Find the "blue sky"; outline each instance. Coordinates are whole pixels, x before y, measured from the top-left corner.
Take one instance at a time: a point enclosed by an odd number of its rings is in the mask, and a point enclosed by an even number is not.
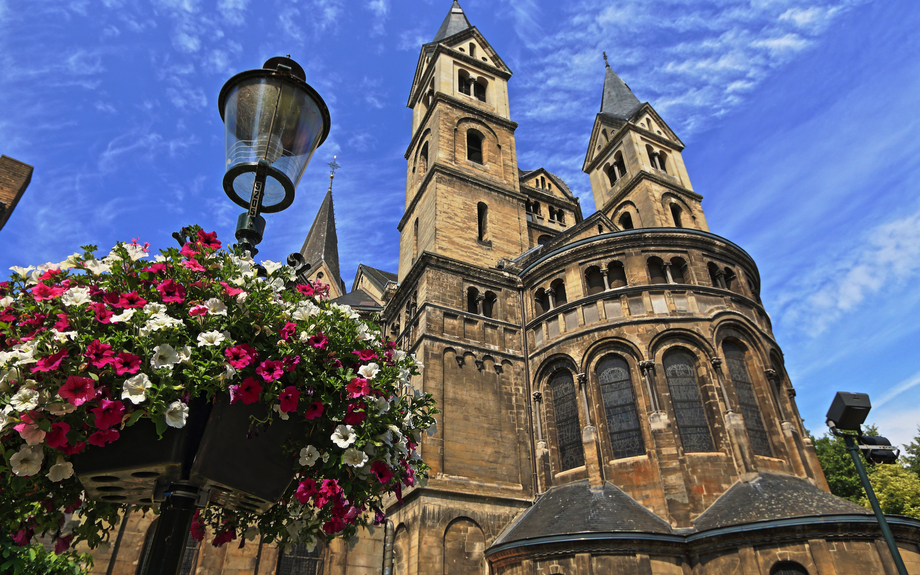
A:
[[[920,125],[920,8],[914,1],[804,0],[617,1],[463,0],[466,13],[515,73],[510,82],[511,114],[517,123],[518,162],[525,170],[542,166],[562,176],[581,198],[585,216],[594,211],[588,180],[579,170],[600,96],[603,71],[602,50],[640,99],[651,103],[687,145],[684,156],[695,190],[702,194],[711,230],[748,249],[761,268],[763,299],[784,352],[806,426],[819,435],[824,431],[823,416],[836,390],[865,391],[873,398],[872,420],[897,443],[909,441],[920,422],[920,366],[916,360],[920,326],[920,160],[915,141]],[[430,41],[449,8],[451,0],[151,0],[50,0],[28,3],[0,0],[0,152],[36,166],[32,184],[0,236],[0,268],[61,260],[86,242],[108,249],[114,242],[137,237],[160,248],[171,244],[170,232],[195,222],[229,240],[239,211],[222,193],[223,131],[215,100],[221,86],[233,73],[260,66],[268,57],[290,53],[329,106],[334,126],[299,186],[294,206],[280,214],[270,215],[260,257],[277,260],[300,248],[329,181],[325,164],[338,154],[335,202],[343,275],[349,286],[358,262],[395,271],[405,180],[404,152],[410,137],[410,112],[405,106],[421,43]]]

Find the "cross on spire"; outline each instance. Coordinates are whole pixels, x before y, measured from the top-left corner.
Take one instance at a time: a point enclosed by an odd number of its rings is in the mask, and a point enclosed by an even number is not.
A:
[[[333,161],[326,164],[330,167],[331,172],[330,174],[330,178],[334,178],[335,171],[341,167],[341,166],[337,164],[336,160],[337,156],[334,156]]]
[[[610,68],[606,51],[604,51],[602,52],[604,61],[607,68]]]

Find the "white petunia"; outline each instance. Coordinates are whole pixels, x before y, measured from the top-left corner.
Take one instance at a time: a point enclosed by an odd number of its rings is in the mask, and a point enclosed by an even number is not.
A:
[[[369,363],[364,365],[359,368],[358,373],[360,376],[369,380],[373,379],[380,370],[378,363]]]
[[[56,264],[59,269],[63,270],[67,270],[76,267],[82,256],[76,252],[69,256],[63,261],[58,264]]]
[[[154,353],[150,361],[152,367],[157,368],[161,368],[165,367],[171,369],[175,364],[179,363],[181,359],[174,348],[168,344],[160,344],[153,349]]]
[[[150,315],[156,315],[160,314],[165,313],[167,309],[165,305],[155,302],[148,302],[143,308],[144,313]]]
[[[279,269],[285,264],[269,260],[263,260],[262,265],[265,269],[269,276]]]
[[[134,261],[147,257],[147,249],[143,246],[131,243],[133,244],[122,244],[126,249],[131,260]]]
[[[431,424],[427,431],[427,435],[430,437],[436,434],[437,432],[437,423],[436,421]]]
[[[165,415],[166,424],[175,428],[181,428],[185,426],[189,412],[189,407],[185,404],[178,400],[176,400],[168,405]]]
[[[91,301],[90,293],[88,288],[80,287],[74,287],[67,290],[62,297],[61,301],[64,305],[70,307],[90,303]]]
[[[2,298],[0,298],[0,308],[5,308],[10,306],[15,300],[10,296],[6,296]]]
[[[192,351],[190,347],[186,345],[181,348],[177,349],[176,352],[179,357],[181,363],[189,364],[191,359]]]
[[[299,463],[303,466],[312,467],[320,456],[319,452],[314,446],[310,445],[300,450],[300,454]]]
[[[340,424],[336,428],[330,439],[340,448],[345,449],[355,442],[357,438],[351,425],[344,425]]]
[[[25,278],[26,278],[29,272],[35,269],[34,266],[23,267],[19,266],[11,266],[9,269],[15,273]]]
[[[76,406],[74,406],[56,394],[52,401],[44,407],[45,410],[53,415],[59,416],[71,413],[76,410]]]
[[[389,411],[390,405],[389,401],[384,397],[379,397],[376,399],[377,409],[380,413],[386,413]]]
[[[273,406],[273,410],[277,412],[278,416],[283,420],[285,421],[289,420],[290,416],[287,412],[281,410],[281,408],[280,404],[276,404]]]
[[[209,346],[218,346],[226,339],[223,333],[217,331],[201,332],[197,337],[198,347]]]
[[[150,388],[152,384],[150,380],[146,374],[140,373],[126,380],[123,385],[122,399],[130,400],[133,404],[137,405],[146,399],[146,390]]]
[[[37,390],[28,388],[21,388],[10,400],[10,405],[18,411],[28,411],[36,408],[38,404],[40,395]]]
[[[69,341],[76,341],[78,336],[78,332],[72,331],[61,332],[57,330],[52,328],[51,332],[53,338],[55,342],[63,343]]]
[[[41,446],[33,446],[23,445],[10,459],[10,463],[14,474],[21,477],[25,477],[34,475],[40,472],[43,459],[43,450]]]
[[[330,453],[327,451],[322,454],[322,457],[323,463],[327,463],[330,457]]]
[[[301,304],[292,314],[292,318],[297,321],[307,321],[318,314],[320,310],[318,306],[309,301]]]
[[[216,315],[227,315],[227,310],[226,305],[220,299],[216,298],[212,298],[205,301],[203,305],[204,305],[208,308],[209,314]]]
[[[94,275],[99,275],[106,272],[110,271],[111,266],[103,261],[92,259],[84,262],[84,267]]]
[[[402,362],[405,358],[407,355],[405,351],[397,349],[394,354],[394,358],[397,363]]]
[[[368,456],[364,452],[353,447],[351,447],[345,451],[342,457],[342,462],[355,468],[363,466],[368,461]]]
[[[110,323],[119,323],[126,322],[130,321],[133,316],[136,312],[136,309],[125,309],[122,313],[113,315],[110,319]]]
[[[52,482],[59,482],[65,479],[72,477],[74,473],[73,464],[64,460],[63,456],[59,455],[55,464],[46,475]]]
[[[182,321],[168,316],[164,314],[156,314],[149,318],[146,324],[141,328],[140,333],[145,336],[160,329],[169,328],[181,325]]]

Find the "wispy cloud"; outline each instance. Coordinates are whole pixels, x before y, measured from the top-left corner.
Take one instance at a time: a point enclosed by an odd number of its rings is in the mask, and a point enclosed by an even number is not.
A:
[[[390,6],[389,0],[368,0],[367,7],[374,15],[372,30],[372,35],[377,36],[385,34],[385,25],[387,16],[389,12]]]

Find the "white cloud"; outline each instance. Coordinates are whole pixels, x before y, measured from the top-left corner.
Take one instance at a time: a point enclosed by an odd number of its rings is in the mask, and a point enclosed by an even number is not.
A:
[[[237,25],[242,24],[245,20],[245,13],[250,0],[218,0],[217,9],[221,16],[230,23]]]
[[[109,102],[97,101],[94,105],[95,108],[100,111],[105,113],[114,114],[118,112],[113,105]]]
[[[372,33],[373,36],[383,35],[385,32],[385,23],[390,7],[389,0],[369,0],[367,3],[367,8],[373,12],[376,18],[373,22]]]

